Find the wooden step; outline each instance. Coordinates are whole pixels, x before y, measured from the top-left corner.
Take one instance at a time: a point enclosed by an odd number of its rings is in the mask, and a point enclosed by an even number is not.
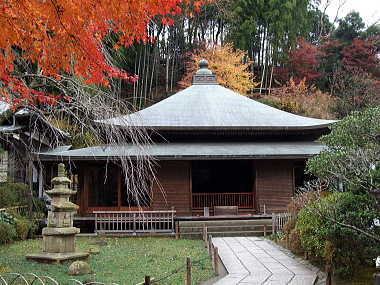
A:
[[[204,228],[207,228],[208,235],[216,236],[220,237],[225,236],[260,236],[269,235],[272,231],[272,221],[269,219],[262,219],[258,220],[238,220],[196,221],[179,221],[179,228],[180,236],[184,238],[202,238],[203,236]]]

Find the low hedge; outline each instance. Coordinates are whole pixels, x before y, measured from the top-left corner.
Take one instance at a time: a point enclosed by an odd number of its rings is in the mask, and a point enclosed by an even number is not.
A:
[[[28,187],[26,184],[22,183],[3,183],[5,184],[0,184],[0,208],[4,208],[9,207],[24,205],[28,204],[28,200],[29,196],[28,191]]]
[[[0,221],[0,244],[6,244],[11,242],[17,239],[17,235],[16,228],[15,226],[3,221]]]
[[[33,235],[37,228],[35,222],[31,221],[24,217],[16,215],[12,215],[8,213],[0,213],[0,244],[6,244],[18,240],[24,240]]]

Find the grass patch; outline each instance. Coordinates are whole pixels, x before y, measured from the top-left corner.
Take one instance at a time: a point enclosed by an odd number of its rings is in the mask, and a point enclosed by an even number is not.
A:
[[[174,270],[180,267],[186,263],[186,257],[191,256],[193,263],[201,259],[201,263],[193,266],[193,284],[197,284],[201,281],[209,279],[215,275],[207,252],[201,240],[189,240],[181,239],[177,240],[168,238],[102,238],[108,244],[105,246],[99,246],[100,254],[91,255],[87,262],[90,264],[92,272],[88,275],[73,277],[81,281],[94,281],[103,282],[109,284],[113,283],[129,285],[134,285],[143,281],[146,274],[158,279],[169,274]],[[28,253],[36,253],[40,251],[42,240],[37,239],[33,240],[21,241],[10,245],[0,246],[0,273],[9,272],[27,273],[30,272],[40,275],[47,275],[54,278],[62,284],[73,284],[73,281],[68,281],[72,276],[67,275],[69,264],[54,265],[48,264],[42,264],[35,262],[26,260],[25,255]],[[186,277],[185,267],[181,272],[173,275],[168,279],[164,280],[157,284],[184,284]],[[91,247],[90,243],[101,238],[92,238],[77,237],[77,246],[79,250],[86,251]]]

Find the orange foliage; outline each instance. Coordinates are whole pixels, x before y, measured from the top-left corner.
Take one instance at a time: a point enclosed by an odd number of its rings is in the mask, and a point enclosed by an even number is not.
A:
[[[334,119],[335,117],[331,109],[334,108],[335,102],[334,98],[318,89],[313,85],[309,86],[305,83],[306,79],[301,80],[298,84],[292,79],[283,87],[274,89],[271,95],[264,95],[260,100],[262,102],[285,111],[309,117],[325,119]]]
[[[247,56],[246,52],[238,49],[234,49],[231,44],[225,44],[227,45],[214,47],[199,51],[191,55],[191,61],[187,66],[186,73],[182,80],[179,84],[183,87],[187,87],[191,85],[192,76],[199,68],[198,64],[199,60],[204,59],[208,60],[209,64],[209,69],[218,76],[218,83],[225,87],[233,90],[241,94],[246,95],[258,84],[253,81],[254,77],[253,73],[249,71],[252,62],[246,60]]]
[[[13,63],[16,58],[15,46],[22,50],[22,57],[38,64],[44,75],[58,79],[61,72],[72,73],[86,79],[86,83],[94,83],[109,86],[108,78],[115,77],[133,81],[138,78],[111,66],[105,58],[101,41],[112,31],[119,35],[119,41],[114,48],[131,45],[135,41],[151,41],[155,40],[147,34],[147,26],[153,17],[159,17],[165,25],[169,25],[173,23],[172,17],[183,12],[184,7],[198,11],[205,0],[84,0],[8,0],[0,2],[0,80],[16,92],[23,95],[20,101],[32,103],[36,94],[26,89],[22,82],[11,76],[14,69]],[[54,100],[53,96],[48,95],[46,99]],[[41,99],[45,96],[40,94]]]

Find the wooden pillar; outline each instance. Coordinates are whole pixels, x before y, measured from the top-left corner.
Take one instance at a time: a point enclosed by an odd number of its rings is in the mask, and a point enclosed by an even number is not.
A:
[[[91,178],[91,168],[89,167],[84,167],[83,170],[83,195],[81,195],[82,202],[83,204],[83,208],[82,212],[83,214],[87,213],[88,209],[89,201],[90,197],[89,196],[90,187],[92,187],[91,182],[90,184]]]

